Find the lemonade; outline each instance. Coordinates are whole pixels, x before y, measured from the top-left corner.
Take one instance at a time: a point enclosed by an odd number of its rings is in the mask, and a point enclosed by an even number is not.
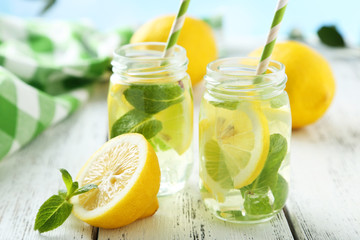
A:
[[[231,58],[215,61],[208,65],[206,80],[206,91],[203,97],[200,109],[199,130],[200,164],[200,186],[201,194],[206,206],[217,217],[227,221],[247,223],[266,221],[282,209],[287,198],[288,192],[289,170],[289,147],[291,131],[291,117],[288,97],[285,91],[286,77],[282,63],[272,61],[266,74],[262,76],[254,76],[258,60],[249,58]]]
[[[159,195],[173,194],[183,188],[192,168],[192,151],[193,105],[191,84],[190,79],[186,72],[187,61],[184,49],[178,46],[175,49],[174,55],[165,60],[161,57],[165,44],[161,43],[142,43],[124,46],[116,52],[113,64],[114,73],[111,78],[108,97],[109,131],[110,138],[129,132],[141,133],[151,144],[155,150],[158,157],[161,169],[161,184]]]

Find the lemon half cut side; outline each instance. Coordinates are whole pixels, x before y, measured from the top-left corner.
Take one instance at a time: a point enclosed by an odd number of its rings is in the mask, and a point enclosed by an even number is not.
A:
[[[80,186],[92,183],[99,187],[81,195],[72,198],[73,208],[74,215],[83,221],[97,227],[108,228],[117,228],[128,224],[138,219],[153,215],[158,208],[157,194],[160,186],[160,170],[157,157],[152,147],[141,134],[133,133],[121,135],[112,139],[103,145],[86,163],[79,173],[77,179]]]

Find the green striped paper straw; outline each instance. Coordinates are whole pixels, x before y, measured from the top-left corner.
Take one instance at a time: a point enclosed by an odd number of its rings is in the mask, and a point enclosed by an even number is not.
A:
[[[263,50],[259,64],[258,63],[256,74],[258,75],[263,74],[266,72],[270,59],[277,37],[278,33],[288,2],[288,0],[279,0],[274,17],[272,23],[271,28],[268,35],[266,44]]]
[[[181,4],[177,15],[174,21],[168,38],[166,47],[163,56],[165,58],[171,55],[173,51],[179,36],[183,25],[184,24],[186,12],[188,8],[190,1],[191,0],[181,0]]]

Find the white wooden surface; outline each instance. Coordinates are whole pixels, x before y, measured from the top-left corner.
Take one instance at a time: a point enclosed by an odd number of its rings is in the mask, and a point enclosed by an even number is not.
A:
[[[292,159],[291,166],[292,172],[291,193],[287,208],[298,239],[360,239],[360,104],[360,50],[350,55],[342,51],[322,51],[330,61],[337,81],[337,90],[334,101],[330,109],[322,119],[313,125],[297,131],[293,131],[292,144]]]
[[[140,239],[294,239],[331,239],[360,239],[360,109],[359,105],[360,99],[360,58],[342,56],[338,53],[323,52],[331,61],[337,80],[337,93],[333,104],[323,119],[311,126],[293,132],[291,167],[292,171],[291,192],[286,208],[286,219],[283,211],[270,222],[258,225],[239,225],[223,222],[211,216],[205,209],[201,201],[197,186],[198,178],[196,165],[188,185],[183,191],[173,196],[160,198],[160,209],[153,217],[141,220],[119,229],[107,230],[94,228],[71,217],[58,229],[41,235],[32,230],[36,213],[42,202],[63,187],[58,169],[62,167],[68,169],[74,176],[86,160],[106,140],[107,122],[106,97],[107,88],[105,84],[99,86],[90,102],[66,120],[41,134],[38,138],[20,151],[0,162],[0,239]],[[199,103],[200,87],[195,90],[195,103]]]

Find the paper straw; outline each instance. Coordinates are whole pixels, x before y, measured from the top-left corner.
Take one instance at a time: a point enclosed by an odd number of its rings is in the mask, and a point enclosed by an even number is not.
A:
[[[272,23],[271,28],[268,35],[266,44],[263,50],[259,64],[258,63],[256,74],[258,75],[266,73],[267,68],[270,61],[271,56],[273,49],[274,48],[280,26],[287,6],[288,0],[279,0],[274,17]]]
[[[181,0],[181,4],[177,15],[174,21],[168,38],[166,47],[163,56],[165,58],[171,55],[173,51],[181,31],[183,24],[184,24],[186,12],[188,8],[190,1],[191,0]]]

